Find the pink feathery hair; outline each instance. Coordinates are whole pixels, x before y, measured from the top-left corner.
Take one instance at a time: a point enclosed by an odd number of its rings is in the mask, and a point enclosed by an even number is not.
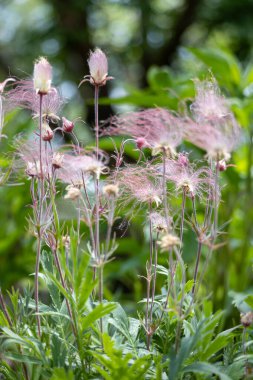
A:
[[[15,88],[8,92],[7,99],[9,109],[19,108],[23,108],[31,110],[34,116],[38,116],[39,112],[39,97],[34,88],[32,80],[17,81],[17,85]],[[57,116],[60,110],[65,102],[61,96],[56,88],[52,88],[47,94],[43,95],[42,110],[42,114],[45,116]]]
[[[156,176],[154,171],[149,167],[142,167],[130,166],[121,170],[118,175],[117,180],[118,185],[122,192],[124,200],[128,202],[134,199],[138,202],[143,203],[150,203],[154,202],[158,206],[161,202],[162,192],[162,188],[160,179]]]
[[[213,158],[217,160],[222,159],[229,159],[231,153],[235,148],[238,143],[240,132],[240,128],[228,106],[225,98],[220,93],[217,83],[213,77],[211,81],[196,82],[196,97],[191,107],[193,117],[193,121],[191,118],[185,119],[184,126],[184,137],[193,144],[206,151],[209,158]]]
[[[125,135],[130,136],[136,140],[143,139],[143,146],[146,140],[146,145],[155,148],[159,146],[168,146],[174,150],[182,141],[182,132],[180,119],[172,114],[168,110],[161,108],[152,108],[136,112],[127,113],[120,116],[114,116],[104,123],[102,126],[104,134],[115,135]]]
[[[167,159],[165,165],[165,175],[167,180],[174,183],[177,191],[185,191],[187,195],[193,197],[197,196],[201,198],[206,194],[209,194],[211,190],[209,189],[214,188],[214,178],[212,170],[208,167],[202,167],[198,168],[194,165],[187,161],[188,157],[184,154],[180,153],[176,159]],[[160,164],[156,166],[161,176],[163,170]]]

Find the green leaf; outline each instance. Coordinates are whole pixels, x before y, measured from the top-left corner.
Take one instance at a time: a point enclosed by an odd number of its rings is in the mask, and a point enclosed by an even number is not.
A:
[[[75,380],[75,379],[74,375],[72,371],[67,371],[63,368],[55,368],[53,372],[53,374],[50,380]]]
[[[236,58],[228,52],[223,50],[207,48],[197,49],[199,48],[188,48],[188,50],[209,67],[211,68],[215,76],[220,80],[221,84],[225,84],[226,86],[231,88],[231,84],[240,85],[241,77],[241,73],[240,66]]]
[[[33,356],[26,355],[24,354],[20,354],[12,352],[7,352],[6,351],[5,356],[7,359],[19,362],[30,364],[43,364],[43,361]]]
[[[81,322],[81,326],[82,332],[83,332],[99,319],[103,317],[108,314],[114,310],[116,305],[113,303],[107,303],[105,304],[100,304],[93,309],[88,315],[82,318]]]
[[[250,295],[246,297],[244,301],[253,309],[253,295]]]
[[[182,372],[185,373],[199,373],[208,375],[212,375],[214,374],[218,376],[222,380],[231,380],[231,378],[222,372],[217,366],[204,362],[196,362],[184,368]]]
[[[167,89],[171,87],[172,83],[172,75],[168,67],[165,67],[151,66],[148,71],[147,75],[147,79],[149,86],[153,89],[157,91],[159,91],[162,89]]]

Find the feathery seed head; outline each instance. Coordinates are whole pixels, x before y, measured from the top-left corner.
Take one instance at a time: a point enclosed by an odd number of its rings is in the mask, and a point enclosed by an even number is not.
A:
[[[155,155],[165,152],[169,156],[175,156],[176,147],[182,142],[182,130],[180,126],[180,120],[165,109],[159,108],[154,108],[152,109],[147,109],[142,111],[127,113],[120,116],[114,116],[104,123],[105,129],[105,134],[114,135],[127,135],[133,137],[140,146],[139,148],[143,148],[144,144],[152,149],[152,154]]]
[[[162,252],[167,251],[175,247],[176,246],[180,245],[180,239],[176,236],[172,234],[165,234],[158,243],[160,246]]]
[[[105,194],[109,199],[109,197],[113,197],[115,198],[119,196],[119,186],[114,184],[108,184],[103,187],[103,194]]]

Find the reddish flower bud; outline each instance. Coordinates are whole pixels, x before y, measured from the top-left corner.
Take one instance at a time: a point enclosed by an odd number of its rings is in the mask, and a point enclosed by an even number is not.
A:
[[[141,150],[144,148],[150,147],[149,143],[147,142],[145,138],[140,137],[135,140],[137,148]]]
[[[227,169],[227,165],[225,160],[223,159],[224,160],[220,160],[219,163],[218,161],[216,165],[218,170],[221,171],[225,171]]]
[[[67,133],[71,133],[73,131],[74,127],[74,123],[71,121],[70,121],[64,117],[62,117],[62,125],[63,131]]]

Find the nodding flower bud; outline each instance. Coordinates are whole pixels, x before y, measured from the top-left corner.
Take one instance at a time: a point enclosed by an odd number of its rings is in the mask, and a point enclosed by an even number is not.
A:
[[[249,327],[253,322],[253,312],[248,312],[245,314],[241,314],[241,324],[245,327]]]
[[[103,186],[103,193],[108,197],[116,197],[114,198],[118,197],[119,193],[119,189],[118,185],[110,184]]]
[[[222,172],[223,170],[224,172],[227,168],[227,165],[225,159],[218,161],[216,165],[217,169]]]
[[[45,95],[51,90],[52,74],[52,67],[49,63],[46,58],[42,57],[36,61],[34,65],[34,69],[33,78],[34,88],[38,94]]]
[[[62,117],[62,127],[63,131],[67,133],[71,133],[73,131],[74,127],[74,123],[71,121],[70,121],[64,117]]]
[[[168,235],[164,235],[158,243],[160,246],[162,251],[166,251],[172,248],[177,245],[180,245],[180,240],[177,236],[170,234],[166,234]]]
[[[41,136],[43,141],[51,141],[54,135],[53,131],[52,130],[48,124],[47,122],[43,122],[42,127],[42,136]]]
[[[70,185],[65,189],[67,189],[67,193],[64,197],[64,199],[77,200],[81,195],[81,191],[77,188],[71,185]]]
[[[144,149],[142,148],[146,148],[150,147],[150,145],[146,140],[145,138],[141,137],[140,137],[135,140],[137,148],[140,150]]]

